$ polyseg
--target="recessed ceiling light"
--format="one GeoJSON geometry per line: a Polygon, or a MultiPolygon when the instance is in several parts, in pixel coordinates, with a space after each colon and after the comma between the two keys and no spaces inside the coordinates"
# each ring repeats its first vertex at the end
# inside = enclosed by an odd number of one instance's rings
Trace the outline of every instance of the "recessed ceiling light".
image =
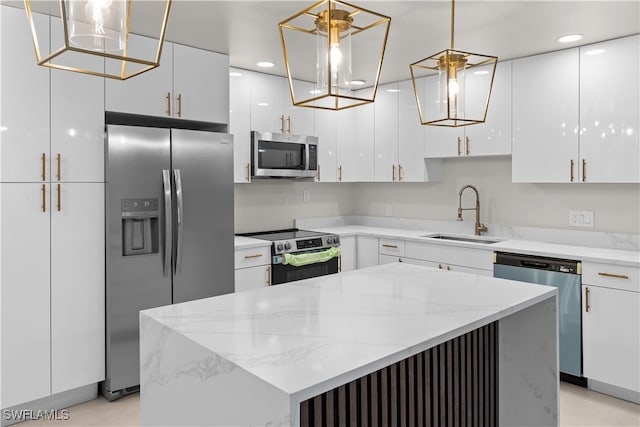
{"type": "Polygon", "coordinates": [[[351,80],[351,84],[355,86],[360,86],[365,84],[365,80],[361,80],[357,79],[355,80],[351,80]]]}
{"type": "Polygon", "coordinates": [[[229,71],[229,76],[232,77],[241,77],[242,75],[242,73],[241,72],[231,71],[230,73],[229,71]]]}
{"type": "Polygon", "coordinates": [[[592,49],[585,52],[585,55],[597,55],[605,53],[605,50],[603,49],[592,49]]]}
{"type": "Polygon", "coordinates": [[[557,41],[561,43],[569,43],[577,41],[582,39],[584,35],[580,34],[570,34],[558,38],[557,41]]]}
{"type": "Polygon", "coordinates": [[[262,61],[255,64],[259,67],[264,68],[269,68],[274,67],[275,64],[273,62],[267,61],[262,61]]]}
{"type": "Polygon", "coordinates": [[[474,74],[477,75],[485,75],[489,74],[489,71],[485,70],[478,70],[480,71],[475,71],[474,74]]]}

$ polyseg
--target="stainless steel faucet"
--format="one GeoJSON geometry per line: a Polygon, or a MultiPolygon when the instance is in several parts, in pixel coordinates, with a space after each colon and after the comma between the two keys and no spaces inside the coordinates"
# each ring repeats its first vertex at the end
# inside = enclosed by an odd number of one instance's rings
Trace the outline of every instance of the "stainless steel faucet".
{"type": "Polygon", "coordinates": [[[486,232],[487,228],[485,224],[480,223],[480,206],[479,193],[476,187],[472,185],[466,185],[461,188],[459,195],[459,199],[458,214],[457,221],[463,221],[462,214],[463,210],[476,210],[475,235],[480,236],[482,232],[486,232]],[[475,192],[476,198],[476,203],[475,208],[461,208],[462,195],[464,191],[469,188],[475,192]]]}

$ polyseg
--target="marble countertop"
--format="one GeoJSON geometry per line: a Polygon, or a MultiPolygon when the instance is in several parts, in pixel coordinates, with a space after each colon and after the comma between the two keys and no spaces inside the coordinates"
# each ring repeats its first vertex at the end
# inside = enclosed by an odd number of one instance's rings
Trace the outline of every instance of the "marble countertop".
{"type": "Polygon", "coordinates": [[[525,254],[572,259],[583,261],[602,262],[617,265],[626,265],[640,268],[640,252],[627,250],[601,248],[573,245],[550,243],[537,241],[494,238],[501,241],[493,244],[444,240],[436,240],[423,237],[426,235],[437,234],[439,230],[418,230],[386,228],[360,225],[343,225],[345,226],[312,227],[313,230],[338,234],[344,236],[361,235],[379,237],[394,238],[441,245],[455,246],[495,251],[513,252],[525,254]]]}
{"type": "Polygon", "coordinates": [[[241,236],[234,236],[234,243],[235,249],[247,249],[260,247],[271,246],[272,242],[264,240],[252,238],[241,236]]]}
{"type": "Polygon", "coordinates": [[[383,367],[557,295],[555,288],[449,271],[443,271],[421,266],[396,263],[310,279],[252,291],[225,295],[142,311],[141,316],[148,316],[227,361],[296,398],[307,398],[383,367]]]}

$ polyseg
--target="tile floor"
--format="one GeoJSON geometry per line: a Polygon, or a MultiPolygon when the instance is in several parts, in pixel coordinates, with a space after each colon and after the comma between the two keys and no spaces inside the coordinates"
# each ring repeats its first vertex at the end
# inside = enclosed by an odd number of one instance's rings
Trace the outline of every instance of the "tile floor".
{"type": "MultiPolygon", "coordinates": [[[[640,405],[621,400],[566,383],[560,383],[560,426],[640,426],[640,405]]],[[[16,425],[22,427],[127,427],[139,426],[139,394],[134,394],[110,403],[101,397],[92,401],[72,407],[69,411],[70,419],[66,421],[30,421],[16,425]]]]}

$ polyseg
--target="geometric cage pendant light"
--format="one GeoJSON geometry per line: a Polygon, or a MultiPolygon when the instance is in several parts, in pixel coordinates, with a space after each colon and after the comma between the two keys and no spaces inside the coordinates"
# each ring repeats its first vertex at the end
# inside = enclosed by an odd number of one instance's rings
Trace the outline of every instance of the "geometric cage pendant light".
{"type": "Polygon", "coordinates": [[[297,106],[330,110],[339,110],[374,102],[387,40],[391,18],[386,16],[340,0],[321,0],[279,23],[279,29],[285,65],[293,104],[297,106]],[[314,83],[300,85],[294,76],[314,83]]]}
{"type": "Polygon", "coordinates": [[[421,125],[457,127],[481,123],[485,121],[491,94],[496,65],[498,57],[462,51],[454,49],[454,36],[455,0],[451,1],[451,47],[414,63],[410,65],[411,74],[421,125]]]}
{"type": "Polygon", "coordinates": [[[160,1],[138,1],[133,8],[131,0],[59,0],[60,10],[60,17],[51,17],[51,32],[43,30],[39,33],[38,28],[34,23],[31,0],[25,0],[25,7],[32,35],[37,63],[42,66],[120,80],[125,80],[155,68],[159,66],[172,0],[160,1]],[[129,37],[132,15],[137,17],[136,22],[152,23],[144,28],[154,28],[152,37],[129,37]]]}

